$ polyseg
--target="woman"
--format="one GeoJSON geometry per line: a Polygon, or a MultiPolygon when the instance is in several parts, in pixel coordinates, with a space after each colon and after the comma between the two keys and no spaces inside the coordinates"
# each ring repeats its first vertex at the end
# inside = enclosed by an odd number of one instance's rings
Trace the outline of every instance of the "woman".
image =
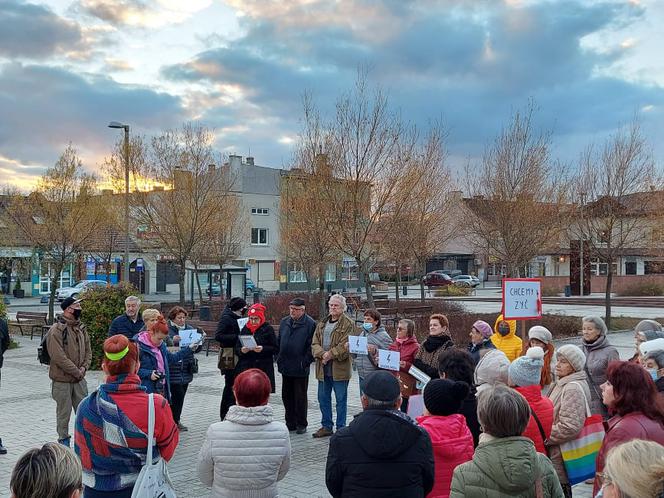
{"type": "Polygon", "coordinates": [[[289,469],[291,449],[288,429],[284,423],[273,420],[273,409],[268,403],[271,386],[269,378],[262,370],[252,368],[241,373],[236,377],[233,389],[237,404],[231,407],[224,421],[215,423],[210,426],[198,457],[198,472],[200,480],[207,486],[212,486],[211,497],[219,498],[244,496],[258,498],[278,497],[277,482],[284,478],[289,469]]]}
{"type": "Polygon", "coordinates": [[[409,396],[417,393],[415,386],[416,381],[408,372],[420,347],[415,336],[415,323],[409,319],[402,319],[398,322],[396,340],[389,346],[389,350],[400,352],[400,368],[397,375],[400,381],[402,400],[401,411],[405,413],[407,412],[409,396]]]}
{"type": "Polygon", "coordinates": [[[435,476],[434,487],[427,497],[448,498],[450,494],[450,487],[454,469],[459,465],[471,460],[474,452],[473,437],[466,423],[464,416],[460,414],[461,407],[470,390],[467,383],[443,379],[435,379],[427,383],[423,395],[425,408],[424,415],[417,418],[418,424],[426,430],[430,437],[433,449],[435,465],[435,476]]]}
{"type": "Polygon", "coordinates": [[[654,442],[636,439],[618,445],[608,453],[604,472],[598,477],[602,483],[601,494],[604,498],[636,497],[641,498],[661,498],[664,494],[664,447],[654,442]]]}
{"type": "Polygon", "coordinates": [[[446,316],[442,314],[432,314],[429,320],[429,335],[426,340],[422,343],[412,364],[417,368],[421,370],[427,375],[432,378],[438,378],[438,367],[441,355],[445,350],[455,347],[449,334],[449,322],[446,316]]]}
{"type": "Polygon", "coordinates": [[[381,322],[381,315],[377,310],[369,309],[364,312],[364,321],[362,325],[362,330],[359,334],[360,337],[367,337],[367,355],[355,354],[350,355],[353,359],[358,373],[360,392],[360,397],[363,392],[363,383],[366,376],[374,371],[378,370],[378,362],[377,358],[379,349],[387,350],[392,343],[392,339],[386,331],[381,322]]]}
{"type": "Polygon", "coordinates": [[[263,371],[270,378],[271,392],[275,392],[274,356],[278,351],[276,335],[274,329],[265,319],[265,308],[261,303],[256,303],[249,308],[248,313],[248,321],[241,331],[236,346],[236,353],[238,356],[238,363],[236,369],[237,374],[252,368],[257,368],[263,371]],[[255,348],[249,348],[243,345],[241,341],[242,336],[252,336],[256,344],[255,348]]]}
{"type": "Polygon", "coordinates": [[[586,360],[584,353],[580,348],[574,345],[562,345],[557,352],[556,375],[558,379],[554,385],[550,394],[550,399],[553,404],[553,423],[550,435],[546,443],[549,448],[549,456],[559,478],[565,497],[570,498],[573,494],[564,465],[560,448],[560,444],[574,440],[583,428],[587,415],[587,405],[590,399],[590,392],[584,367],[586,360]]]}
{"type": "Polygon", "coordinates": [[[139,347],[140,368],[138,372],[142,384],[148,393],[161,393],[170,403],[171,399],[170,386],[170,367],[181,360],[187,360],[194,357],[192,348],[196,348],[198,344],[192,343],[189,347],[181,349],[178,353],[169,353],[165,340],[168,336],[168,326],[163,316],[159,315],[156,321],[150,323],[145,331],[139,333],[134,338],[139,347]]]}
{"type": "MultiPolygon", "coordinates": [[[[613,448],[621,443],[634,439],[640,439],[649,440],[664,445],[664,402],[659,395],[651,376],[640,366],[634,363],[617,361],[610,364],[607,370],[607,381],[601,385],[603,402],[613,416],[609,419],[605,436],[596,461],[597,472],[602,472],[607,453],[613,448]]],[[[598,493],[600,486],[600,480],[596,477],[594,487],[594,493],[598,493]]]]}
{"type": "Polygon", "coordinates": [[[472,461],[459,465],[454,471],[450,497],[500,496],[525,497],[548,497],[563,498],[562,490],[551,463],[547,457],[537,452],[531,440],[521,436],[527,425],[530,418],[530,409],[527,402],[519,393],[505,386],[496,386],[480,394],[478,400],[478,416],[484,431],[474,455],[472,461]]]}
{"type": "Polygon", "coordinates": [[[542,326],[534,326],[529,329],[528,336],[528,342],[526,343],[522,354],[525,355],[530,347],[540,347],[544,353],[542,372],[540,382],[542,389],[542,395],[547,396],[551,389],[555,378],[555,370],[556,356],[551,332],[546,328],[542,326]]]}
{"type": "Polygon", "coordinates": [[[654,340],[641,343],[640,349],[644,362],[644,366],[655,382],[658,392],[664,392],[664,339],[659,338],[654,340]]]}
{"type": "Polygon", "coordinates": [[[147,330],[155,324],[161,314],[159,310],[151,308],[143,310],[142,315],[144,325],[142,330],[147,330]]]}
{"type": "Polygon", "coordinates": [[[40,448],[33,448],[24,453],[15,464],[11,476],[9,488],[11,493],[11,498],[41,498],[46,497],[69,498],[78,498],[82,497],[81,463],[74,453],[68,448],[58,443],[51,442],[45,444],[40,448]]]}
{"type": "Polygon", "coordinates": [[[639,346],[643,343],[649,341],[659,338],[664,338],[664,331],[661,324],[654,320],[643,320],[638,323],[634,329],[635,347],[635,355],[628,361],[637,362],[641,362],[643,358],[640,352],[639,346]]]}
{"type": "Polygon", "coordinates": [[[508,381],[508,371],[510,363],[507,357],[503,351],[495,349],[489,349],[481,355],[480,360],[477,365],[474,372],[474,384],[478,393],[493,386],[500,385],[507,385],[508,381]]]}
{"type": "Polygon", "coordinates": [[[511,362],[522,354],[522,339],[516,335],[517,326],[515,320],[505,320],[501,313],[497,318],[494,325],[494,333],[491,337],[494,346],[505,354],[510,362],[511,362]]]}
{"type": "Polygon", "coordinates": [[[495,346],[491,340],[493,332],[490,325],[486,322],[478,319],[473,325],[470,332],[470,343],[468,346],[468,351],[471,355],[476,366],[479,361],[481,350],[491,349],[495,349],[495,346]]]}
{"type": "MultiPolygon", "coordinates": [[[[85,487],[84,498],[130,498],[137,478],[145,461],[148,429],[148,409],[149,396],[146,392],[137,373],[139,369],[139,353],[137,344],[128,340],[124,335],[119,334],[106,339],[103,346],[102,370],[106,376],[105,383],[81,402],[76,414],[75,449],[83,467],[83,483],[85,487]]],[[[166,462],[172,458],[179,439],[178,431],[168,403],[160,394],[154,394],[155,419],[154,434],[156,444],[155,461],[162,457],[166,462]]]]}
{"type": "Polygon", "coordinates": [[[607,333],[607,328],[603,320],[597,316],[590,315],[582,318],[582,348],[586,356],[586,371],[592,400],[590,404],[592,414],[600,414],[607,419],[608,413],[602,401],[600,386],[606,381],[606,371],[610,361],[619,360],[619,354],[615,347],[611,346],[606,335],[607,333]]]}

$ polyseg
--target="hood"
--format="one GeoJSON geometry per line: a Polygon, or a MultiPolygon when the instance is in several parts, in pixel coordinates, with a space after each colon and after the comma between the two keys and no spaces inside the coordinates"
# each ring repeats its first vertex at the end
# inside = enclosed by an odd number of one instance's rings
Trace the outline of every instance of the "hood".
{"type": "Polygon", "coordinates": [[[602,349],[611,346],[606,335],[602,335],[593,342],[589,343],[582,339],[582,343],[583,347],[587,352],[602,349]]]}
{"type": "Polygon", "coordinates": [[[486,475],[499,486],[501,490],[511,495],[515,495],[531,489],[535,480],[542,474],[534,444],[530,439],[523,437],[509,437],[507,438],[496,438],[478,446],[473,459],[486,475]]]}
{"type": "Polygon", "coordinates": [[[465,438],[469,432],[464,416],[460,414],[454,414],[447,416],[435,416],[429,415],[418,417],[417,421],[419,425],[427,430],[433,444],[442,443],[449,444],[458,439],[465,438]]]}
{"type": "Polygon", "coordinates": [[[474,376],[475,385],[478,387],[485,384],[493,385],[500,384],[507,384],[508,378],[509,360],[503,351],[496,349],[487,349],[486,353],[482,355],[475,369],[474,376]]]}
{"type": "Polygon", "coordinates": [[[501,313],[497,318],[494,325],[494,333],[491,337],[494,343],[498,340],[504,340],[515,336],[517,328],[517,324],[516,320],[504,320],[503,316],[501,313]],[[498,331],[498,324],[503,321],[506,321],[509,326],[509,332],[506,336],[502,336],[498,331]]]}
{"type": "Polygon", "coordinates": [[[388,460],[393,459],[410,449],[422,434],[422,430],[404,413],[394,410],[369,409],[356,416],[349,425],[349,429],[355,440],[365,453],[371,457],[380,460],[388,460]]]}
{"type": "Polygon", "coordinates": [[[253,407],[245,407],[237,405],[232,405],[227,413],[225,420],[242,425],[264,425],[273,421],[273,408],[269,405],[265,405],[253,407]]]}

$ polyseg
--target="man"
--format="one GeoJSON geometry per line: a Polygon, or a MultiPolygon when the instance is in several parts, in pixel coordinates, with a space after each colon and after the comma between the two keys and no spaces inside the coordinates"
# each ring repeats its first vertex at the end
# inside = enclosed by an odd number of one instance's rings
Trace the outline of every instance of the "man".
{"type": "Polygon", "coordinates": [[[329,298],[329,315],[319,322],[316,328],[312,342],[312,353],[316,361],[316,375],[318,382],[318,399],[322,417],[321,428],[313,434],[314,439],[333,435],[332,403],[331,398],[334,389],[336,402],[337,420],[337,430],[346,425],[347,400],[348,383],[351,377],[351,359],[345,346],[348,341],[348,336],[353,334],[354,325],[351,319],[345,315],[346,303],[344,296],[336,294],[329,298]]]}
{"type": "Polygon", "coordinates": [[[289,315],[281,320],[279,328],[277,365],[279,371],[282,375],[282,398],[285,410],[285,421],[290,432],[294,431],[298,434],[304,434],[307,429],[307,410],[308,404],[307,395],[310,366],[314,360],[311,350],[312,340],[316,325],[314,320],[306,313],[305,302],[302,298],[294,298],[289,305],[289,315]]]}
{"type": "Polygon", "coordinates": [[[115,318],[111,323],[109,328],[108,337],[118,334],[122,334],[128,337],[130,340],[144,328],[144,322],[139,311],[141,303],[140,299],[135,296],[128,296],[125,300],[125,313],[115,318]]]}
{"type": "MultiPolygon", "coordinates": [[[[3,358],[4,352],[8,349],[10,344],[10,340],[7,321],[3,318],[0,318],[0,383],[1,381],[1,372],[3,364],[3,358]]],[[[0,455],[8,453],[6,449],[2,444],[2,440],[0,437],[0,455]]]]}
{"type": "Polygon", "coordinates": [[[80,322],[81,310],[80,300],[75,300],[69,296],[60,304],[64,314],[48,330],[47,347],[50,357],[49,376],[52,381],[52,396],[56,403],[56,411],[58,442],[68,447],[70,446],[69,422],[72,409],[76,412],[80,402],[88,393],[85,375],[91,364],[91,350],[90,341],[85,326],[80,322]]]}
{"type": "Polygon", "coordinates": [[[236,374],[235,368],[237,361],[234,351],[240,331],[238,323],[238,319],[243,316],[247,309],[247,303],[242,297],[233,297],[223,311],[215,333],[215,339],[220,343],[220,353],[218,366],[225,380],[224,388],[220,405],[220,419],[223,421],[231,405],[235,405],[235,398],[233,392],[233,386],[236,374]]]}
{"type": "Polygon", "coordinates": [[[398,380],[390,372],[379,370],[369,374],[365,380],[361,400],[364,411],[355,417],[349,426],[341,429],[331,438],[326,465],[326,486],[332,497],[357,498],[377,497],[422,498],[432,490],[434,483],[434,460],[431,441],[427,432],[400,410],[401,398],[398,380]]]}

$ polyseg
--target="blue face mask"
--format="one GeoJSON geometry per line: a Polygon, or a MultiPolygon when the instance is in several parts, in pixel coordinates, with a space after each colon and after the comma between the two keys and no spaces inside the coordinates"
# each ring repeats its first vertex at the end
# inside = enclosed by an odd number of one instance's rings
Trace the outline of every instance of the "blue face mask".
{"type": "Polygon", "coordinates": [[[647,368],[646,370],[648,371],[651,376],[654,382],[658,380],[658,370],[654,368],[647,368]]]}
{"type": "Polygon", "coordinates": [[[365,331],[370,331],[373,329],[373,325],[372,323],[364,322],[362,326],[365,331]]]}

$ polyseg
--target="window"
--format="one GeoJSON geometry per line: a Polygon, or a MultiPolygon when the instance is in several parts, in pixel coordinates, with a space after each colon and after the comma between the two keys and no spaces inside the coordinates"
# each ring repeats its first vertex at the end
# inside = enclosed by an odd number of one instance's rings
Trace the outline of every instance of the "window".
{"type": "Polygon", "coordinates": [[[658,261],[656,260],[644,261],[644,274],[664,274],[664,260],[658,261]]]}
{"type": "Polygon", "coordinates": [[[288,263],[288,279],[290,283],[306,283],[307,281],[306,273],[298,263],[288,263]]]}
{"type": "Polygon", "coordinates": [[[267,215],[270,213],[269,212],[268,208],[257,208],[253,207],[255,208],[251,208],[251,214],[256,215],[267,215]]]}
{"type": "Polygon", "coordinates": [[[251,228],[251,245],[268,245],[268,229],[264,228],[251,228]]]}
{"type": "Polygon", "coordinates": [[[352,281],[353,280],[359,280],[359,269],[357,265],[354,260],[350,261],[345,259],[342,276],[342,280],[352,281]]]}
{"type": "Polygon", "coordinates": [[[328,282],[332,282],[336,281],[336,264],[334,263],[328,263],[326,267],[325,276],[325,281],[328,282]]]}
{"type": "MultiPolygon", "coordinates": [[[[591,262],[591,272],[593,275],[606,276],[608,273],[608,264],[605,262],[600,262],[599,258],[594,258],[591,262]]],[[[613,274],[618,275],[617,263],[614,262],[612,265],[613,269],[613,274]]]]}

